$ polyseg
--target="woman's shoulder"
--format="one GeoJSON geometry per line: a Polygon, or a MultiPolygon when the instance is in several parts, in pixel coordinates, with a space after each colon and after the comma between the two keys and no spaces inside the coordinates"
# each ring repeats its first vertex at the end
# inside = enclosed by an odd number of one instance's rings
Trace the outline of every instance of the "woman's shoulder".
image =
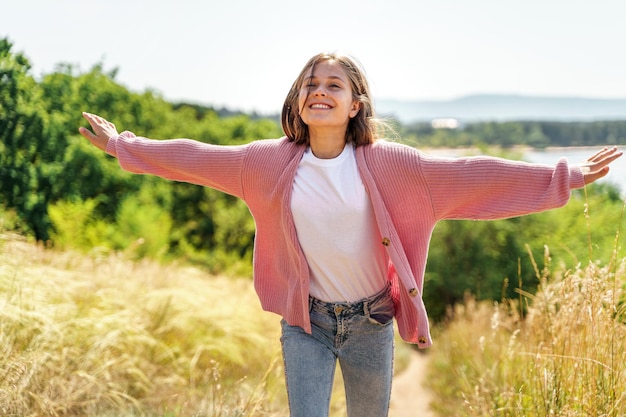
{"type": "Polygon", "coordinates": [[[249,144],[251,148],[260,151],[287,151],[291,150],[294,151],[301,147],[297,145],[287,137],[284,136],[280,138],[266,139],[262,139],[254,141],[249,144]]]}
{"type": "Polygon", "coordinates": [[[259,139],[252,142],[250,143],[259,146],[265,147],[270,146],[279,146],[287,142],[289,142],[289,139],[285,136],[279,138],[275,138],[259,139]]]}
{"type": "Polygon", "coordinates": [[[290,160],[302,154],[307,146],[296,144],[287,137],[281,137],[283,138],[271,139],[263,139],[252,142],[249,144],[248,155],[251,159],[257,161],[261,160],[271,164],[271,163],[280,164],[290,160]]]}
{"type": "Polygon", "coordinates": [[[412,160],[420,158],[422,154],[418,149],[403,143],[386,139],[379,139],[374,142],[363,147],[366,155],[372,157],[410,159],[412,160]]]}

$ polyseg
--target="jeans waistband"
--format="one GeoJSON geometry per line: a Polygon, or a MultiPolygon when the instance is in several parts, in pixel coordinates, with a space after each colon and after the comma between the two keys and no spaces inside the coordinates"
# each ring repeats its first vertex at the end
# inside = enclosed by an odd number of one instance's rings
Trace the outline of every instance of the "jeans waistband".
{"type": "Polygon", "coordinates": [[[317,311],[326,314],[338,314],[342,313],[345,315],[350,315],[359,314],[368,315],[370,306],[390,296],[388,285],[383,290],[372,296],[356,302],[325,302],[309,295],[309,311],[317,311]]]}

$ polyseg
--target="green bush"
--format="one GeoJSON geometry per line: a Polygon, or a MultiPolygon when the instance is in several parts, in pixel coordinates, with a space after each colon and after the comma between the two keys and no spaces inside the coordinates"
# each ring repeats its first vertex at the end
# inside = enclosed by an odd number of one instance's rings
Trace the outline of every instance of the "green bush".
{"type": "Polygon", "coordinates": [[[172,220],[167,210],[163,208],[154,202],[141,201],[141,197],[136,195],[128,195],[121,203],[117,213],[116,232],[113,239],[117,249],[127,250],[134,259],[150,258],[155,259],[161,259],[167,254],[172,227],[172,220]]]}
{"type": "Polygon", "coordinates": [[[80,249],[84,251],[89,251],[93,247],[107,246],[108,237],[107,233],[102,234],[94,233],[95,230],[104,228],[100,221],[99,223],[93,214],[99,202],[93,198],[85,201],[76,200],[74,201],[60,201],[53,205],[49,206],[48,210],[54,229],[52,236],[55,246],[61,249],[80,249]]]}

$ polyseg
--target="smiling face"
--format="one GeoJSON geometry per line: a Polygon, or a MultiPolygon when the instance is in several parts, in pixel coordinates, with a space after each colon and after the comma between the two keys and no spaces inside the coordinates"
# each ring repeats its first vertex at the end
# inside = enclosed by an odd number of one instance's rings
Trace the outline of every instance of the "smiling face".
{"type": "Polygon", "coordinates": [[[325,60],[319,62],[309,69],[304,78],[300,87],[298,99],[298,109],[303,122],[308,126],[310,131],[317,129],[337,129],[339,134],[343,137],[348,126],[349,121],[359,113],[360,103],[354,99],[350,81],[345,71],[340,64],[332,60],[325,60]]]}
{"type": "Polygon", "coordinates": [[[312,135],[322,134],[335,136],[344,134],[345,141],[358,146],[373,143],[386,128],[386,124],[376,117],[365,71],[355,58],[336,52],[323,52],[312,57],[305,65],[291,87],[284,101],[281,116],[281,124],[286,137],[298,144],[310,144],[312,135]],[[316,100],[317,104],[310,101],[316,100]]]}

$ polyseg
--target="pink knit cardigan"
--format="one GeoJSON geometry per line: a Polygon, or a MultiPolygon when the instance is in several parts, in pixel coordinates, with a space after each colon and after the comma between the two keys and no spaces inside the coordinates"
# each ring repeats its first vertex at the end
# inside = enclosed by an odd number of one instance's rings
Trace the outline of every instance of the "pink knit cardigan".
{"type": "MultiPolygon", "coordinates": [[[[559,207],[567,203],[571,189],[584,187],[582,171],[576,166],[570,166],[564,158],[555,166],[537,165],[489,157],[447,158],[430,156],[408,146],[382,140],[370,145],[358,147],[356,151],[357,164],[363,182],[371,198],[377,223],[390,259],[388,278],[396,309],[395,315],[401,338],[424,349],[432,344],[427,315],[422,298],[423,282],[430,238],[435,224],[442,219],[495,219],[512,217],[559,207]]],[[[311,327],[308,310],[309,284],[309,268],[299,245],[290,208],[290,201],[293,179],[306,146],[291,143],[287,138],[261,140],[238,146],[218,146],[185,139],[159,141],[136,137],[129,131],[110,139],[106,151],[117,158],[122,168],[134,173],[154,174],[168,179],[193,183],[213,188],[243,199],[255,220],[256,232],[253,264],[255,289],[265,310],[280,314],[289,324],[299,326],[310,333],[311,327]]]]}

